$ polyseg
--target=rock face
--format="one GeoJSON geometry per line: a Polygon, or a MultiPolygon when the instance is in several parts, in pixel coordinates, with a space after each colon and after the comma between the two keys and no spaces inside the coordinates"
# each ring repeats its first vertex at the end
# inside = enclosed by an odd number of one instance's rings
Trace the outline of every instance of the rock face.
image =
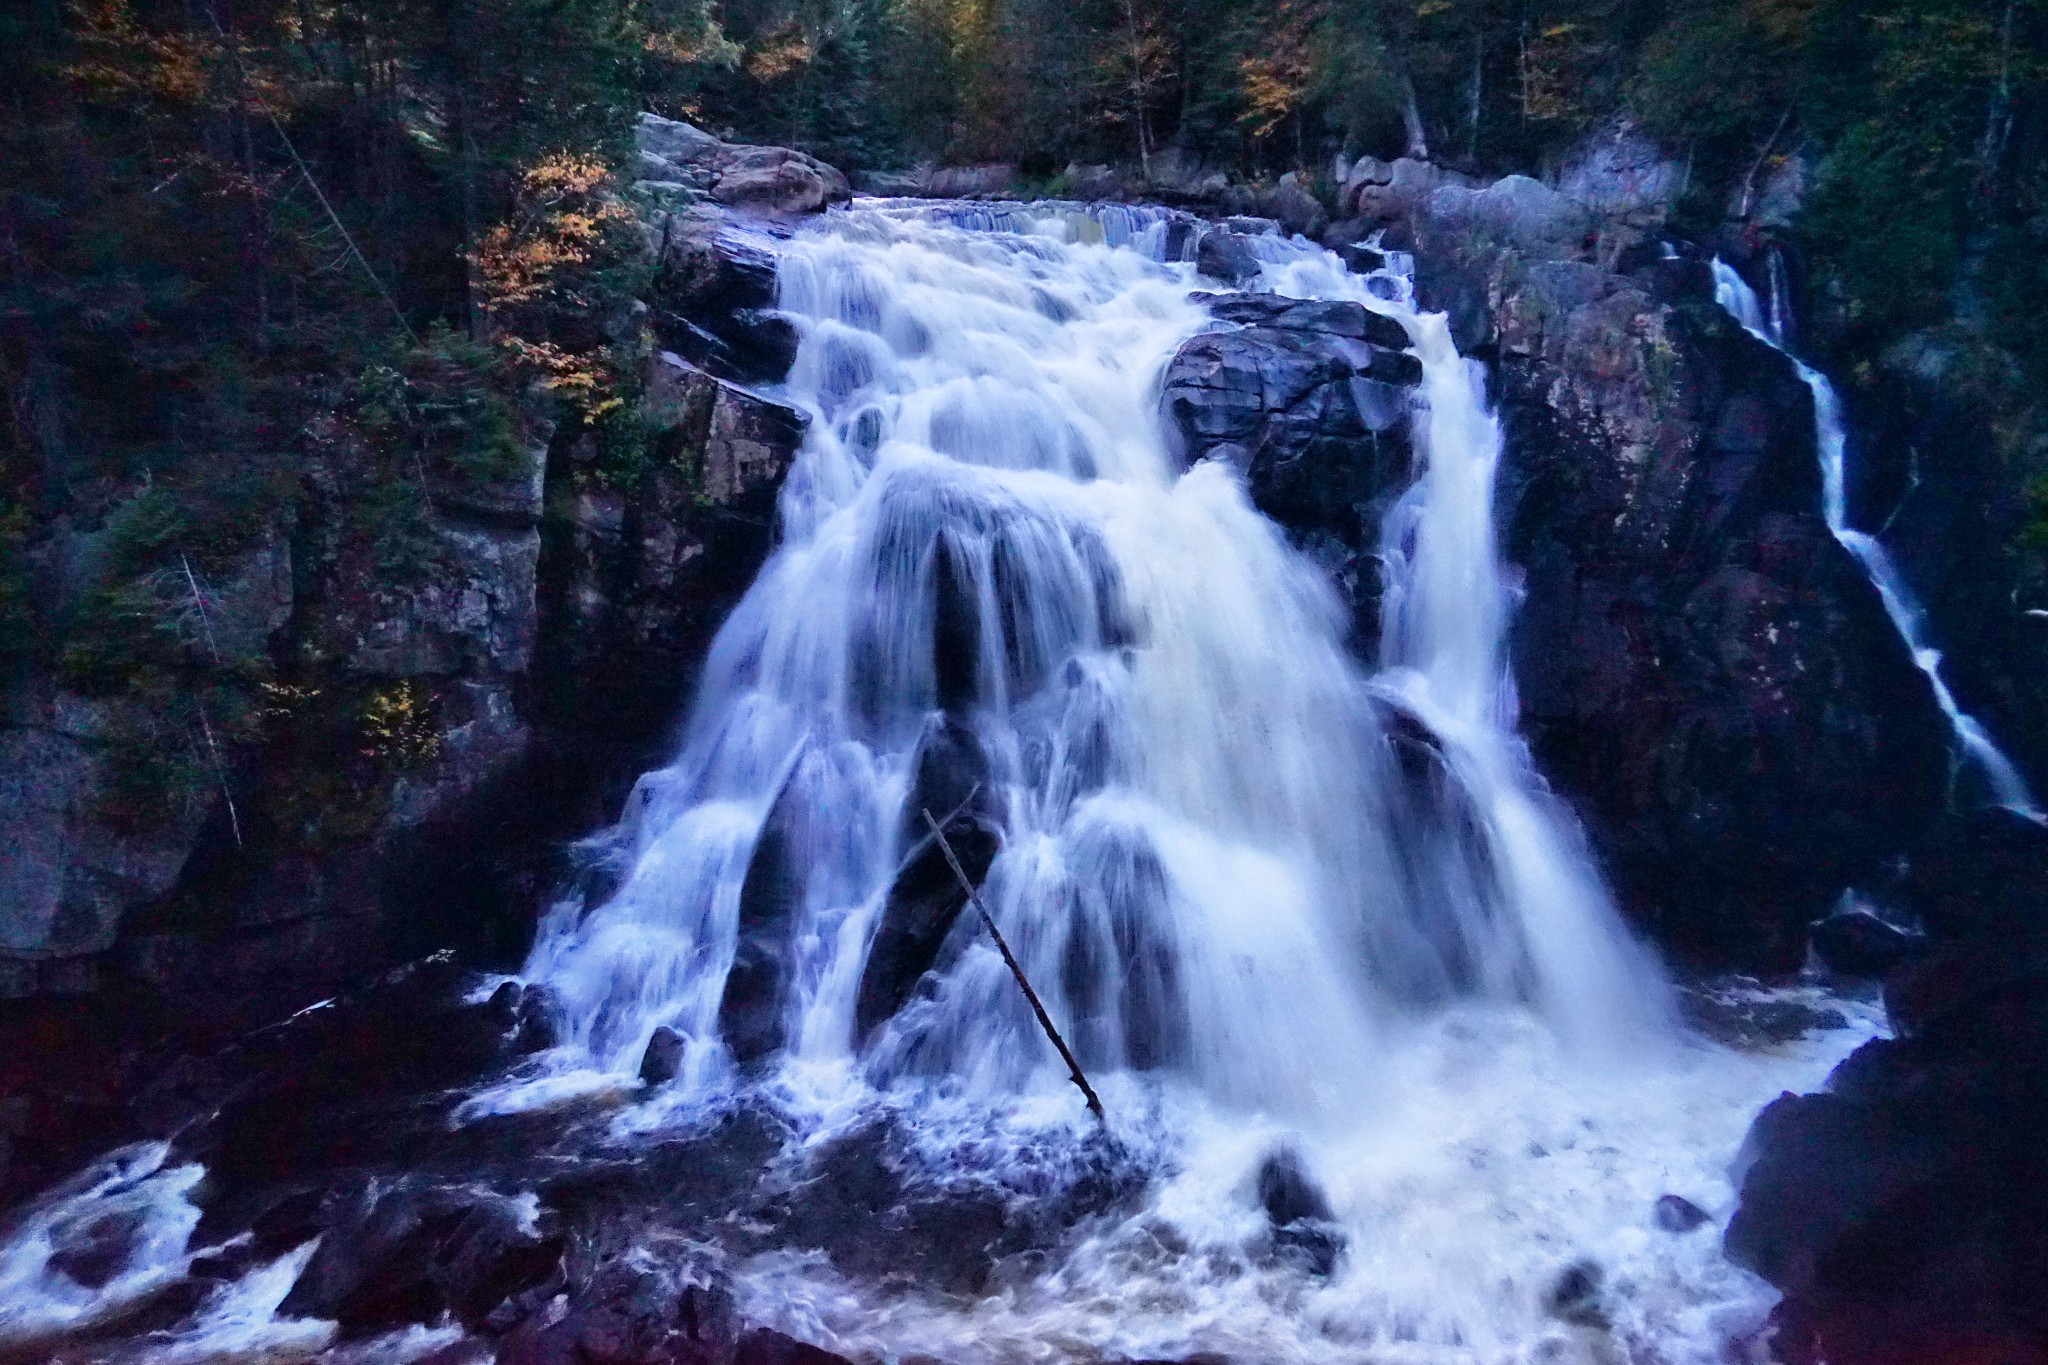
{"type": "Polygon", "coordinates": [[[1219,327],[1190,339],[1173,358],[1163,378],[1162,407],[1187,459],[1226,458],[1244,473],[1253,502],[1328,567],[1354,603],[1355,639],[1369,652],[1378,635],[1379,567],[1375,552],[1383,513],[1412,477],[1409,429],[1410,391],[1422,374],[1401,325],[1354,302],[1306,303],[1259,295],[1206,295],[1219,327]]]}
{"type": "Polygon", "coordinates": [[[1944,737],[1931,694],[1855,562],[1833,539],[1820,517],[1810,397],[1782,359],[1686,295],[1697,281],[1604,277],[1579,264],[1532,268],[1498,313],[1506,442],[1507,556],[1527,573],[1527,596],[1512,643],[1526,726],[1545,772],[1577,801],[1625,899],[1672,947],[1715,961],[1781,969],[1798,964],[1806,925],[1908,843],[1942,802],[1944,737]]]}
{"type": "MultiPolygon", "coordinates": [[[[1147,1162],[1094,1131],[995,1171],[967,1168],[922,1146],[909,1123],[884,1114],[802,1141],[770,1107],[751,1105],[626,1138],[613,1131],[615,1095],[507,1115],[451,1110],[450,1099],[501,1080],[527,1043],[517,1022],[529,991],[512,984],[479,1004],[476,978],[442,955],[382,975],[322,1005],[214,1048],[182,1049],[159,1038],[128,1095],[77,1137],[87,1156],[139,1138],[165,1142],[164,1164],[205,1163],[208,1179],[189,1193],[200,1220],[192,1245],[218,1249],[189,1268],[165,1266],[163,1290],[124,1318],[85,1327],[131,1339],[190,1320],[217,1283],[318,1240],[280,1311],[334,1322],[337,1343],[350,1352],[405,1326],[447,1324],[466,1338],[439,1361],[832,1365],[837,1357],[747,1322],[728,1268],[767,1253],[817,1256],[858,1286],[915,1285],[962,1297],[991,1293],[1005,1263],[1044,1259],[1090,1217],[1131,1208],[1147,1186],[1147,1162]]],[[[56,1263],[86,1277],[115,1275],[152,1252],[134,1219],[120,1218],[122,1187],[107,1218],[87,1207],[56,1234],[56,1263]]]]}
{"type": "MultiPolygon", "coordinates": [[[[779,380],[793,350],[794,334],[773,313],[776,224],[847,196],[843,176],[799,153],[723,145],[687,125],[649,119],[640,130],[645,169],[672,178],[639,193],[654,271],[646,308],[616,325],[651,330],[643,389],[648,452],[630,478],[594,470],[589,441],[536,425],[506,466],[471,475],[435,466],[407,551],[419,564],[396,572],[338,510],[365,452],[340,427],[309,432],[311,503],[296,520],[257,529],[234,562],[191,569],[196,661],[277,680],[256,718],[231,735],[221,714],[195,714],[190,729],[219,741],[195,755],[201,772],[169,810],[157,799],[145,819],[121,805],[119,755],[145,741],[143,709],[33,678],[0,701],[0,999],[135,989],[185,1001],[187,1014],[288,1009],[357,970],[448,943],[502,959],[522,952],[524,910],[547,876],[550,845],[613,816],[626,782],[654,760],[715,630],[771,549],[776,494],[805,432],[803,416],[734,380],[779,380]]],[[[61,529],[44,552],[54,595],[89,577],[98,542],[61,529]]]]}

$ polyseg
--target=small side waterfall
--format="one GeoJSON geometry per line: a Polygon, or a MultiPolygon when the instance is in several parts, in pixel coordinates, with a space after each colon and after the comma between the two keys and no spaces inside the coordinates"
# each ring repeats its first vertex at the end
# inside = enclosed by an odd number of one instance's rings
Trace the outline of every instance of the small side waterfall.
{"type": "Polygon", "coordinates": [[[1791,317],[1781,260],[1773,253],[1771,297],[1767,308],[1739,272],[1717,257],[1712,264],[1717,303],[1753,335],[1785,354],[1813,395],[1817,451],[1822,473],[1824,518],[1833,536],[1859,561],[1880,596],[1888,616],[1930,684],[1962,755],[1977,767],[1998,804],[2037,821],[2044,819],[2018,769],[2001,751],[1985,727],[1962,709],[1941,675],[1941,653],[1929,642],[1926,615],[1898,566],[1874,535],[1854,529],[1847,522],[1847,433],[1840,400],[1830,381],[1791,352],[1791,317]]]}

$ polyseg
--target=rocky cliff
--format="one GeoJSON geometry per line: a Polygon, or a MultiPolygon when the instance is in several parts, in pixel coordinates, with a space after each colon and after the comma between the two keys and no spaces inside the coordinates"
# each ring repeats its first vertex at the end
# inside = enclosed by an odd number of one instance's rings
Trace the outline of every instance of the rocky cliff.
{"type": "MultiPolygon", "coordinates": [[[[393,960],[452,945],[483,961],[516,962],[566,843],[611,819],[630,780],[658,759],[711,637],[772,547],[776,492],[802,437],[806,419],[739,381],[780,377],[775,328],[754,312],[773,303],[772,235],[846,192],[836,171],[781,149],[733,148],[656,119],[644,131],[650,180],[634,187],[652,268],[647,300],[622,324],[644,359],[638,420],[647,437],[639,468],[598,470],[590,437],[540,424],[522,432],[516,461],[483,477],[429,470],[429,502],[411,530],[420,572],[398,571],[321,493],[345,490],[364,456],[341,426],[308,433],[310,501],[248,535],[227,562],[188,561],[164,594],[190,617],[199,680],[237,668],[259,681],[260,712],[233,725],[197,691],[200,777],[165,794],[132,778],[153,739],[147,698],[81,690],[62,672],[31,673],[7,693],[0,735],[0,1027],[10,1042],[0,1126],[0,1186],[53,1174],[135,1080],[134,1061],[173,1033],[236,1026],[285,1012],[393,960]]],[[[109,528],[59,525],[37,547],[44,593],[56,618],[104,582],[109,528]]]]}

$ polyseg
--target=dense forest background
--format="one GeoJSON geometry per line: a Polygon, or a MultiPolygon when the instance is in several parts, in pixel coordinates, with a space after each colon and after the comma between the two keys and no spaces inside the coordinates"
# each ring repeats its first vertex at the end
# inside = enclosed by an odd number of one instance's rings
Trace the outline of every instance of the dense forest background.
{"type": "MultiPolygon", "coordinates": [[[[170,786],[206,783],[222,745],[262,743],[278,717],[315,702],[269,659],[227,659],[206,635],[198,585],[281,510],[318,504],[332,534],[395,580],[432,572],[424,490],[434,478],[486,474],[541,423],[589,428],[607,452],[591,477],[630,478],[634,465],[632,330],[616,323],[640,268],[622,190],[636,111],[687,117],[732,138],[797,145],[850,169],[1001,160],[1055,194],[1075,164],[1114,163],[1146,176],[1163,157],[1252,180],[1292,171],[1326,191],[1336,155],[1418,155],[1474,173],[1548,173],[1590,128],[1631,117],[1687,168],[1676,231],[1713,231],[1788,159],[1805,167],[1810,190],[1786,226],[1826,320],[1810,342],[1852,384],[1905,337],[1940,334],[1957,382],[1989,413],[2013,496],[2032,499],[2035,517],[2004,549],[2029,603],[2048,599],[2048,156],[2048,0],[723,0],[21,0],[0,17],[11,77],[0,137],[0,660],[82,691],[142,697],[132,799],[146,807],[170,786]],[[95,528],[96,561],[62,570],[64,619],[37,600],[35,557],[54,525],[95,528]]],[[[365,719],[352,761],[404,758],[412,701],[401,688],[346,699],[365,719]]]]}

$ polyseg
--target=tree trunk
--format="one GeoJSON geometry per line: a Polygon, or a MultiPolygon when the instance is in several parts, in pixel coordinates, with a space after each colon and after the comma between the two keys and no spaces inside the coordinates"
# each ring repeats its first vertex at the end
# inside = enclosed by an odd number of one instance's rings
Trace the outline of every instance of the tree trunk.
{"type": "Polygon", "coordinates": [[[1402,113],[1406,142],[1406,155],[1413,159],[1426,161],[1431,159],[1416,91],[1404,60],[1397,74],[1397,89],[1402,102],[1402,113]]]}
{"type": "Polygon", "coordinates": [[[1483,30],[1475,28],[1473,39],[1473,59],[1468,94],[1468,124],[1465,157],[1468,166],[1476,165],[1482,98],[1483,67],[1485,48],[1483,30]]]}

